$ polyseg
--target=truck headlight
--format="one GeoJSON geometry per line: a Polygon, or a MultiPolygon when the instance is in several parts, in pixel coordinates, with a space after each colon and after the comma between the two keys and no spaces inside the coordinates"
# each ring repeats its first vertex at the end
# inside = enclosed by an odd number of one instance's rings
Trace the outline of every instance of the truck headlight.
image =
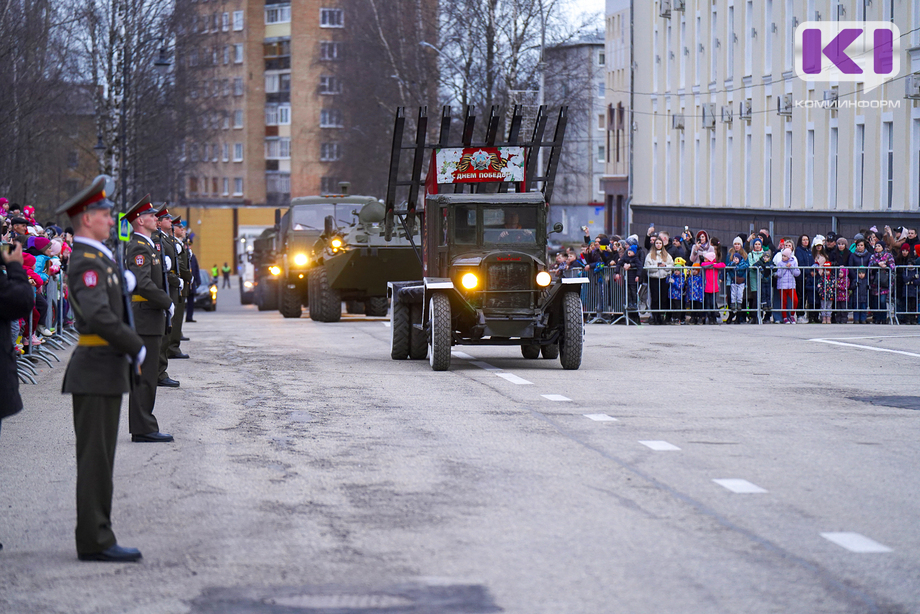
{"type": "Polygon", "coordinates": [[[309,260],[306,254],[299,253],[294,256],[294,261],[295,265],[300,266],[305,266],[309,260]]]}
{"type": "Polygon", "coordinates": [[[279,276],[281,273],[281,268],[277,266],[272,266],[269,268],[269,272],[274,276],[279,276]]]}
{"type": "Polygon", "coordinates": [[[245,281],[244,284],[244,288],[249,289],[253,287],[253,283],[250,281],[245,281]]]}
{"type": "Polygon", "coordinates": [[[476,288],[478,284],[478,279],[476,275],[472,273],[465,273],[461,279],[461,283],[463,287],[469,290],[476,288]]]}
{"type": "Polygon", "coordinates": [[[342,247],[343,243],[341,239],[337,237],[333,238],[330,244],[333,249],[338,249],[342,247]]]}
{"type": "Polygon", "coordinates": [[[547,271],[542,271],[537,274],[536,278],[536,282],[538,286],[544,287],[548,286],[552,281],[552,277],[547,271]]]}

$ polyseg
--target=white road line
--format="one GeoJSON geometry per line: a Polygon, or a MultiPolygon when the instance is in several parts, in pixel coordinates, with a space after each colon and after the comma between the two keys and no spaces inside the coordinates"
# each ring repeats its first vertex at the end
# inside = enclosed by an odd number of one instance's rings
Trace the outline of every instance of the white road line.
{"type": "Polygon", "coordinates": [[[858,533],[852,532],[829,532],[819,534],[826,539],[854,553],[884,553],[891,552],[892,549],[858,533]]]}
{"type": "Polygon", "coordinates": [[[494,366],[488,363],[480,361],[473,361],[469,364],[471,364],[485,370],[493,372],[502,371],[502,369],[494,366]]]}
{"type": "Polygon", "coordinates": [[[526,380],[515,375],[511,373],[501,372],[496,372],[495,375],[502,378],[515,384],[522,385],[533,385],[533,382],[526,380]]]}
{"type": "Polygon", "coordinates": [[[452,356],[459,359],[468,360],[474,360],[474,357],[461,351],[456,350],[452,350],[452,356]]]}
{"type": "Polygon", "coordinates": [[[669,443],[665,441],[639,441],[639,443],[653,450],[658,451],[679,451],[680,448],[669,443]]]}
{"type": "Polygon", "coordinates": [[[584,414],[584,417],[588,418],[594,421],[603,422],[613,421],[617,421],[617,419],[610,416],[606,414],[584,414]]]}
{"type": "Polygon", "coordinates": [[[391,325],[391,323],[389,322],[382,322],[382,323],[384,326],[389,328],[391,325]]]}
{"type": "Polygon", "coordinates": [[[885,352],[898,354],[920,358],[920,354],[885,348],[881,348],[857,344],[849,343],[827,339],[810,339],[810,341],[834,345],[852,347],[880,352],[885,352]]]}
{"type": "Polygon", "coordinates": [[[844,341],[852,340],[871,339],[877,339],[900,338],[907,338],[920,337],[920,334],[916,335],[889,335],[867,336],[852,337],[836,338],[824,338],[824,339],[844,341]]]}
{"type": "Polygon", "coordinates": [[[542,397],[546,399],[552,401],[565,402],[569,402],[572,400],[562,395],[554,394],[543,394],[542,397]]]}
{"type": "Polygon", "coordinates": [[[753,494],[766,493],[768,491],[744,479],[713,479],[714,482],[735,493],[742,494],[753,494]]]}

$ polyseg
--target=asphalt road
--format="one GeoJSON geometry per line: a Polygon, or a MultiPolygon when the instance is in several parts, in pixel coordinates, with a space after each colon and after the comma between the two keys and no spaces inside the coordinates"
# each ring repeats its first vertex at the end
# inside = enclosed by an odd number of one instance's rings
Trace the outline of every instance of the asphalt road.
{"type": "Polygon", "coordinates": [[[120,544],[141,548],[145,559],[135,566],[77,562],[74,547],[74,461],[70,398],[59,394],[63,367],[42,370],[39,386],[22,386],[27,410],[3,423],[0,454],[0,612],[30,613],[354,613],[362,612],[571,614],[630,613],[920,613],[920,327],[798,325],[649,327],[588,325],[583,367],[568,373],[555,361],[522,359],[517,348],[459,348],[449,372],[433,373],[425,361],[391,361],[386,320],[351,315],[332,325],[239,307],[233,290],[220,292],[217,312],[197,314],[183,347],[193,359],[170,364],[181,389],[159,389],[157,417],[174,444],[130,444],[125,400],[116,466],[113,520],[120,544]]]}

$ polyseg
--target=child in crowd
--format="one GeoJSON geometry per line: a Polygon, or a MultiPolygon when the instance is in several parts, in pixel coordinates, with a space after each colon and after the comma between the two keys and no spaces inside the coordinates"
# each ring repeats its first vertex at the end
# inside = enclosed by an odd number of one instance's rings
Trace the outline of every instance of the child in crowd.
{"type": "MultiPolygon", "coordinates": [[[[751,242],[752,251],[748,255],[749,266],[748,271],[749,289],[751,293],[750,304],[756,311],[758,302],[761,309],[764,313],[764,319],[768,320],[771,312],[772,298],[772,271],[773,265],[769,249],[764,249],[761,236],[755,236],[751,242]]],[[[757,323],[757,317],[752,313],[751,318],[751,323],[757,323]]]]}
{"type": "Polygon", "coordinates": [[[800,276],[800,271],[789,247],[785,247],[780,254],[780,259],[777,265],[776,274],[776,278],[777,288],[780,294],[780,305],[784,324],[795,324],[795,312],[797,308],[797,302],[795,293],[796,285],[796,277],[800,276]],[[789,310],[786,309],[789,304],[789,310]]]}
{"type": "Polygon", "coordinates": [[[730,293],[731,313],[727,323],[734,321],[735,324],[741,324],[745,318],[743,313],[746,277],[749,265],[747,259],[747,255],[740,243],[740,239],[737,238],[729,255],[730,260],[729,264],[730,293]]]}
{"type": "Polygon", "coordinates": [[[830,325],[833,303],[836,295],[834,275],[829,262],[825,261],[814,265],[818,270],[816,280],[816,291],[820,301],[821,309],[820,313],[821,323],[830,325]]]}
{"type": "Polygon", "coordinates": [[[846,267],[839,267],[836,274],[835,291],[835,310],[832,317],[836,323],[847,323],[848,317],[847,307],[850,293],[850,287],[848,273],[846,267]],[[839,309],[843,306],[843,310],[839,309]]]}
{"type": "Polygon", "coordinates": [[[854,324],[866,324],[868,316],[869,292],[869,281],[866,267],[859,267],[856,271],[856,278],[852,288],[853,292],[853,303],[854,311],[853,320],[854,324]]]}
{"type": "Polygon", "coordinates": [[[869,260],[870,272],[870,305],[873,311],[873,322],[877,324],[884,323],[887,319],[887,301],[890,290],[892,275],[896,265],[894,258],[891,253],[885,250],[882,241],[875,244],[875,252],[869,260]]]}
{"type": "Polygon", "coordinates": [[[671,317],[671,323],[685,324],[685,314],[683,310],[683,305],[685,297],[685,288],[686,272],[684,268],[686,265],[686,259],[679,257],[674,260],[674,268],[668,277],[668,289],[671,317]]]}
{"type": "Polygon", "coordinates": [[[686,297],[691,315],[690,324],[699,324],[701,321],[705,323],[705,318],[702,313],[704,297],[705,283],[699,263],[693,263],[687,281],[686,297]]]}
{"type": "Polygon", "coordinates": [[[719,252],[720,248],[717,244],[716,239],[713,239],[714,253],[704,253],[704,261],[701,266],[704,271],[704,303],[703,307],[706,311],[704,318],[705,322],[711,324],[721,324],[721,320],[717,306],[717,297],[720,289],[719,278],[722,269],[725,269],[725,263],[719,260],[719,252]]]}

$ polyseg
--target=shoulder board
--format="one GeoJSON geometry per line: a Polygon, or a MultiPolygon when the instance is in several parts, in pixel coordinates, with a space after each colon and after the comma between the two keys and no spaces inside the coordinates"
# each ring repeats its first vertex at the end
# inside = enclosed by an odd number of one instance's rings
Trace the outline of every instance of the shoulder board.
{"type": "Polygon", "coordinates": [[[97,256],[96,254],[88,252],[84,253],[86,254],[83,254],[84,257],[89,258],[95,259],[97,256]]]}

